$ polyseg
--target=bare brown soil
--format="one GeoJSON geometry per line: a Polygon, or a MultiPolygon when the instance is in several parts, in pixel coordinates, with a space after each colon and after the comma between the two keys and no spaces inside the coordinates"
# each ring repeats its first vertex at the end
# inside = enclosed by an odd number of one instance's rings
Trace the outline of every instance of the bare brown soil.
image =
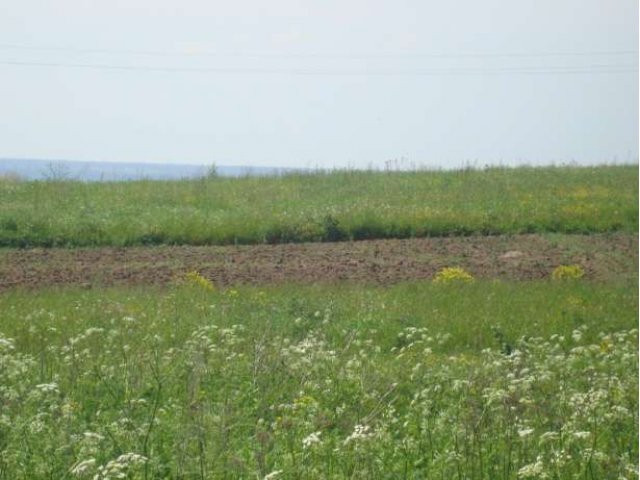
{"type": "Polygon", "coordinates": [[[92,287],[122,285],[160,285],[170,283],[190,271],[196,271],[220,285],[332,282],[347,281],[363,283],[388,284],[419,279],[430,279],[441,267],[461,266],[477,277],[522,280],[547,278],[555,267],[562,264],[580,264],[590,279],[603,280],[616,276],[638,276],[638,234],[605,234],[601,235],[533,235],[364,241],[360,242],[213,247],[175,246],[121,248],[0,250],[0,291],[17,287],[36,288],[55,286],[75,286],[92,287]]]}

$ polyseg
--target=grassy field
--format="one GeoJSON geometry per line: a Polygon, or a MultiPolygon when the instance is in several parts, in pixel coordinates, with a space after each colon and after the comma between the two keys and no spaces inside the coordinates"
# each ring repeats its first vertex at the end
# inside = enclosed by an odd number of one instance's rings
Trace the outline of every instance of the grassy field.
{"type": "Polygon", "coordinates": [[[565,167],[470,170],[450,172],[363,172],[349,171],[286,176],[279,178],[220,178],[184,181],[145,181],[110,183],[86,183],[70,181],[25,182],[0,180],[0,246],[76,246],[162,244],[242,244],[482,234],[549,232],[580,233],[619,231],[633,232],[638,230],[638,166],[610,166],[582,168],[565,167]]]}
{"type": "Polygon", "coordinates": [[[69,249],[0,250],[3,278],[14,275],[0,295],[0,480],[30,479],[367,479],[629,480],[638,478],[638,281],[637,270],[638,166],[466,170],[455,172],[338,172],[268,178],[218,178],[173,182],[146,181],[110,183],[0,181],[0,247],[61,246],[69,249]],[[266,243],[514,233],[544,232],[539,236],[480,239],[371,242],[267,247],[73,249],[106,245],[266,243]],[[240,288],[234,279],[254,280],[261,270],[267,279],[292,282],[240,288]],[[108,272],[129,285],[109,288],[102,283],[108,272]],[[393,274],[376,286],[370,281],[387,266],[393,274]],[[568,236],[568,234],[618,231],[615,235],[568,236]],[[166,283],[152,288],[161,273],[166,283]]]}
{"type": "Polygon", "coordinates": [[[574,281],[410,283],[385,288],[327,285],[218,290],[194,273],[186,283],[165,289],[11,291],[0,295],[0,479],[66,478],[387,479],[512,479],[521,478],[578,479],[637,479],[638,435],[638,284],[636,278],[605,282],[574,281]]]}

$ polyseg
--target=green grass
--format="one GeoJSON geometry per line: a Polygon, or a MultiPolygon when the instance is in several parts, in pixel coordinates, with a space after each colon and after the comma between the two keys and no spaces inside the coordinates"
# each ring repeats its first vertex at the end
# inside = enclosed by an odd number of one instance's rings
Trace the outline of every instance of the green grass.
{"type": "Polygon", "coordinates": [[[583,233],[618,231],[634,232],[638,230],[638,166],[608,166],[600,167],[497,168],[448,172],[366,172],[348,171],[286,176],[279,178],[223,178],[182,181],[146,181],[103,183],[86,183],[71,181],[26,182],[0,181],[0,246],[79,246],[157,244],[240,244],[481,234],[550,232],[583,233]]]}
{"type": "Polygon", "coordinates": [[[637,280],[600,283],[584,281],[484,282],[441,284],[418,282],[384,288],[353,286],[292,286],[209,291],[203,281],[168,289],[12,291],[0,294],[0,479],[115,478],[119,472],[131,478],[263,478],[300,479],[455,478],[459,479],[574,478],[636,478],[638,450],[637,280]]]}

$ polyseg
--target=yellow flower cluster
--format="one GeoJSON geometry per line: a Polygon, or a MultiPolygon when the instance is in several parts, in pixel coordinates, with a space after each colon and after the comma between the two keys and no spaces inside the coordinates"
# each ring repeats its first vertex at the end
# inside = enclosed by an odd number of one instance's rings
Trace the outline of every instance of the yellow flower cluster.
{"type": "Polygon", "coordinates": [[[585,273],[582,267],[578,265],[560,265],[554,269],[550,277],[555,280],[576,279],[582,278],[585,274],[585,273]]]}
{"type": "Polygon", "coordinates": [[[460,267],[449,267],[441,269],[434,277],[432,282],[437,283],[466,282],[470,282],[474,280],[473,276],[462,268],[460,267]]]}
{"type": "Polygon", "coordinates": [[[198,271],[192,271],[185,274],[185,280],[188,285],[196,286],[204,290],[209,291],[215,291],[215,287],[212,281],[202,276],[198,271]]]}

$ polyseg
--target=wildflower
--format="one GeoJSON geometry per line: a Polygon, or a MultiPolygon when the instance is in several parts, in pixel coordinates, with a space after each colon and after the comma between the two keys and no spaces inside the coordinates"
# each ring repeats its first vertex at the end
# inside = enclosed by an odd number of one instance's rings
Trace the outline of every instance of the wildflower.
{"type": "Polygon", "coordinates": [[[518,478],[546,478],[546,475],[544,473],[544,466],[542,460],[540,456],[538,456],[535,462],[524,466],[518,470],[518,478]]]}
{"type": "Polygon", "coordinates": [[[321,432],[317,431],[312,433],[306,437],[302,440],[303,448],[306,449],[310,448],[315,444],[319,444],[321,443],[320,436],[321,432]]]}
{"type": "Polygon", "coordinates": [[[86,440],[91,441],[98,441],[98,442],[104,439],[104,436],[101,435],[97,433],[86,431],[88,432],[84,432],[83,436],[86,440]]]}
{"type": "Polygon", "coordinates": [[[78,462],[73,466],[71,467],[70,472],[72,475],[79,476],[84,476],[89,470],[94,468],[96,461],[93,457],[89,459],[78,462]]]}
{"type": "Polygon", "coordinates": [[[58,386],[55,382],[51,383],[39,384],[34,387],[39,390],[43,393],[59,393],[58,386]]]}
{"type": "Polygon", "coordinates": [[[312,396],[308,395],[301,395],[301,396],[294,400],[294,405],[301,407],[310,406],[316,404],[317,402],[312,396]]]}
{"type": "Polygon", "coordinates": [[[280,476],[283,472],[282,470],[276,470],[266,475],[263,480],[273,480],[280,476]]]}
{"type": "Polygon", "coordinates": [[[8,351],[14,349],[14,346],[11,340],[1,337],[0,338],[0,350],[4,350],[8,351]]]}
{"type": "Polygon", "coordinates": [[[540,435],[539,442],[541,444],[557,440],[561,437],[560,436],[558,432],[551,431],[547,431],[540,435]]]}
{"type": "MultiPolygon", "coordinates": [[[[104,330],[103,328],[93,327],[89,327],[84,333],[84,334],[86,337],[90,336],[94,334],[100,334],[104,332],[104,330]]],[[[129,317],[125,317],[125,319],[127,318],[131,318],[129,317]]]]}
{"type": "Polygon", "coordinates": [[[373,433],[370,433],[370,426],[357,424],[354,428],[354,430],[350,436],[345,439],[344,444],[345,446],[353,441],[365,440],[371,437],[373,433]]]}
{"type": "Polygon", "coordinates": [[[518,430],[518,435],[520,438],[524,438],[530,435],[534,432],[534,429],[530,428],[526,428],[524,429],[518,430]]]}
{"type": "Polygon", "coordinates": [[[448,267],[444,268],[437,273],[433,279],[433,282],[443,284],[454,282],[470,282],[474,280],[473,276],[460,267],[448,267]]]}
{"type": "Polygon", "coordinates": [[[104,480],[112,478],[126,478],[126,471],[129,467],[146,463],[148,459],[141,455],[134,453],[127,453],[119,456],[117,459],[109,461],[106,465],[102,465],[98,467],[97,474],[94,476],[94,480],[104,480]]]}
{"type": "Polygon", "coordinates": [[[198,287],[206,291],[213,291],[216,289],[212,281],[206,278],[196,271],[190,271],[185,276],[185,280],[187,284],[198,287]]]}
{"type": "Polygon", "coordinates": [[[551,277],[554,280],[579,279],[583,277],[585,273],[581,266],[577,265],[560,265],[553,270],[551,277]]]}

